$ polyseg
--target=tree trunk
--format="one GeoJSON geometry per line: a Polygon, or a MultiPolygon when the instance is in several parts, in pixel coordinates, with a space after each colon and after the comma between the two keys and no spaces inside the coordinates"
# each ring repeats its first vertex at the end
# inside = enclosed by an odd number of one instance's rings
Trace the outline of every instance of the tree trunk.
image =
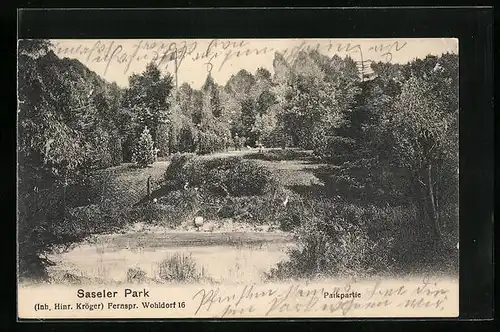
{"type": "Polygon", "coordinates": [[[427,227],[428,223],[428,217],[426,200],[425,189],[419,173],[418,178],[418,183],[414,184],[417,189],[417,198],[416,202],[417,212],[417,219],[419,223],[417,227],[421,228],[422,227],[427,227]]]}
{"type": "Polygon", "coordinates": [[[429,232],[428,234],[433,238],[432,241],[439,241],[441,238],[441,231],[439,221],[435,195],[435,187],[432,178],[432,167],[430,164],[421,168],[416,175],[415,184],[416,182],[417,196],[416,205],[418,210],[417,213],[417,217],[420,221],[420,226],[416,227],[425,227],[429,232]]]}
{"type": "Polygon", "coordinates": [[[441,238],[441,232],[438,215],[434,190],[434,187],[432,175],[432,165],[429,163],[425,169],[426,194],[427,206],[427,210],[428,214],[434,234],[439,241],[441,238]]]}

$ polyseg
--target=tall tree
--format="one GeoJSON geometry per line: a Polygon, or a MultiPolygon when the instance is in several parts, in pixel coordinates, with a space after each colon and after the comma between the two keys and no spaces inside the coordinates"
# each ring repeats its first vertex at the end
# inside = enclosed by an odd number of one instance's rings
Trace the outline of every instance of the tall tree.
{"type": "MultiPolygon", "coordinates": [[[[158,130],[162,126],[160,136],[169,135],[164,133],[167,129],[168,111],[170,107],[170,98],[173,87],[173,77],[169,74],[163,75],[156,64],[150,62],[146,67],[145,71],[141,75],[133,74],[129,79],[129,88],[126,90],[124,100],[124,107],[128,108],[132,113],[137,123],[135,130],[136,137],[138,137],[142,129],[145,125],[149,128],[154,141],[158,141],[158,130]]],[[[165,151],[169,148],[158,146],[160,150],[165,151]]]]}
{"type": "Polygon", "coordinates": [[[207,100],[208,104],[207,106],[211,111],[212,115],[217,118],[222,115],[222,104],[221,106],[219,87],[215,83],[211,75],[209,74],[201,90],[207,95],[207,100]]]}
{"type": "Polygon", "coordinates": [[[458,175],[458,109],[451,108],[448,100],[436,90],[435,85],[426,81],[426,79],[412,76],[403,86],[401,94],[395,103],[395,112],[392,116],[392,131],[396,143],[394,147],[396,159],[401,165],[408,169],[414,181],[413,185],[417,190],[416,201],[420,210],[425,213],[424,218],[428,221],[433,234],[436,239],[442,239],[442,223],[440,207],[444,204],[441,200],[448,200],[450,195],[456,197],[456,189],[453,185],[444,189],[439,186],[447,181],[442,181],[443,176],[456,179],[458,175]]]}
{"type": "MultiPolygon", "coordinates": [[[[303,51],[299,53],[292,65],[288,64],[277,53],[275,61],[276,84],[273,91],[282,110],[280,114],[280,121],[284,126],[285,132],[291,137],[293,145],[305,148],[313,148],[319,151],[327,149],[328,141],[334,134],[334,130],[342,124],[344,118],[343,113],[349,106],[350,99],[346,98],[342,95],[343,90],[336,82],[332,82],[325,71],[318,62],[313,55],[303,51]]],[[[349,94],[353,94],[357,91],[353,89],[349,94]]]]}
{"type": "Polygon", "coordinates": [[[20,275],[43,276],[48,261],[44,258],[45,254],[55,247],[73,242],[85,235],[68,232],[67,208],[82,203],[74,197],[70,201],[66,196],[66,190],[74,185],[84,183],[86,173],[92,169],[112,166],[121,162],[121,156],[116,109],[120,101],[121,92],[119,88],[106,82],[77,60],[61,59],[56,56],[49,41],[41,40],[20,40],[19,44],[18,63],[18,163],[19,241],[20,275]]]}

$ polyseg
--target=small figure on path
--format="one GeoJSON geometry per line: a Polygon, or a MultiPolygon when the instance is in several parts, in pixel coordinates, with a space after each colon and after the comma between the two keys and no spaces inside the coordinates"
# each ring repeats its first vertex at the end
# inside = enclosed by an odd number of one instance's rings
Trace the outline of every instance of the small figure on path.
{"type": "Polygon", "coordinates": [[[263,144],[259,141],[258,140],[256,144],[259,150],[259,153],[262,153],[264,149],[264,148],[263,144]]]}
{"type": "Polygon", "coordinates": [[[224,150],[226,152],[228,152],[229,148],[229,139],[227,134],[224,134],[223,140],[224,150]]]}
{"type": "Polygon", "coordinates": [[[234,137],[234,143],[235,151],[239,151],[241,149],[240,140],[240,139],[237,133],[236,133],[234,137]]]}

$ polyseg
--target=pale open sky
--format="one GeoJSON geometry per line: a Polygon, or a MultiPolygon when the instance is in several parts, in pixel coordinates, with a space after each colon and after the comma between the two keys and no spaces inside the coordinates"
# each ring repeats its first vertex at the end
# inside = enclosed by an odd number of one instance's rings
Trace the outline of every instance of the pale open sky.
{"type": "Polygon", "coordinates": [[[200,88],[205,80],[209,68],[216,83],[225,84],[229,77],[243,68],[254,74],[258,67],[264,67],[273,73],[273,59],[276,51],[283,53],[285,57],[293,58],[300,50],[317,49],[323,54],[330,56],[337,54],[342,57],[349,54],[355,61],[390,61],[396,63],[405,63],[416,58],[424,58],[427,54],[440,55],[447,52],[458,54],[458,39],[448,38],[436,38],[408,39],[400,38],[398,39],[186,39],[123,39],[83,40],[79,39],[69,40],[51,40],[55,45],[55,52],[60,57],[76,58],[109,82],[114,82],[123,87],[128,86],[128,77],[133,73],[141,73],[148,62],[155,61],[160,64],[160,69],[164,72],[175,73],[175,56],[177,52],[177,68],[179,85],[187,81],[193,88],[200,88]]]}

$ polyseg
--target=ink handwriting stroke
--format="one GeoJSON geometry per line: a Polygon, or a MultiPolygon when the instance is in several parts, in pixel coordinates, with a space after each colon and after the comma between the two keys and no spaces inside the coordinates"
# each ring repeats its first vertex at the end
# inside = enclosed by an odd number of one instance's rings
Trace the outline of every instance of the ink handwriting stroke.
{"type": "Polygon", "coordinates": [[[412,311],[425,309],[439,311],[445,310],[450,301],[450,289],[435,281],[424,279],[417,284],[375,282],[366,284],[346,284],[338,286],[316,286],[297,283],[279,286],[251,285],[246,285],[236,291],[229,291],[221,287],[208,289],[203,288],[196,292],[192,298],[196,305],[195,315],[209,314],[215,317],[234,317],[251,316],[255,314],[267,316],[300,315],[300,314],[317,313],[337,314],[345,316],[355,311],[359,312],[384,309],[412,311]],[[349,294],[347,293],[361,294],[358,298],[357,296],[342,298],[338,297],[333,299],[330,294],[349,294]]]}
{"type": "Polygon", "coordinates": [[[290,46],[290,42],[285,42],[282,47],[274,46],[273,41],[265,42],[245,39],[237,40],[222,39],[200,40],[177,40],[173,41],[151,40],[143,39],[126,43],[119,40],[96,40],[89,44],[76,41],[69,43],[55,43],[54,47],[57,54],[62,57],[76,57],[87,63],[99,63],[104,65],[103,73],[105,76],[110,67],[117,65],[123,66],[123,74],[127,74],[136,62],[152,62],[160,67],[169,68],[175,72],[179,71],[187,61],[194,63],[201,62],[209,73],[214,70],[220,71],[233,60],[247,57],[265,55],[271,53],[279,52],[284,56],[286,61],[292,61],[303,51],[309,52],[313,50],[330,55],[342,53],[347,54],[354,58],[358,57],[363,61],[369,58],[373,61],[384,61],[389,62],[393,60],[393,55],[406,47],[408,43],[404,41],[390,41],[364,46],[360,43],[352,42],[336,42],[331,40],[319,41],[299,40],[294,46],[290,46]]]}

